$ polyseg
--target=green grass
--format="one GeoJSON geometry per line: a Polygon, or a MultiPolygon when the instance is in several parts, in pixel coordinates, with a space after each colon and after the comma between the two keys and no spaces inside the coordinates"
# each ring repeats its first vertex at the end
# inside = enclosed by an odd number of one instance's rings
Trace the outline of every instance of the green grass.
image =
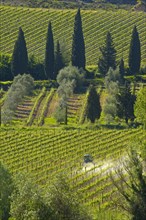
{"type": "MultiPolygon", "coordinates": [[[[44,60],[46,37],[48,22],[50,21],[52,22],[55,44],[58,39],[66,45],[66,50],[70,52],[71,50],[72,39],[74,19],[77,10],[66,9],[64,10],[46,9],[38,8],[40,9],[35,9],[20,7],[0,6],[0,15],[1,25],[0,34],[1,40],[0,51],[3,53],[7,53],[12,54],[13,49],[15,41],[17,37],[18,32],[18,28],[21,26],[25,34],[27,45],[29,55],[34,54],[44,60]]],[[[118,61],[123,57],[127,64],[128,58],[129,45],[132,31],[134,25],[136,25],[140,36],[142,57],[142,65],[146,65],[146,37],[146,25],[145,27],[146,14],[143,12],[130,12],[122,10],[114,11],[98,9],[97,11],[87,10],[81,10],[82,19],[84,36],[86,49],[86,54],[87,66],[93,65],[97,65],[97,62],[100,55],[99,47],[103,45],[107,31],[110,31],[113,37],[113,38],[117,52],[117,59],[118,61]]]]}

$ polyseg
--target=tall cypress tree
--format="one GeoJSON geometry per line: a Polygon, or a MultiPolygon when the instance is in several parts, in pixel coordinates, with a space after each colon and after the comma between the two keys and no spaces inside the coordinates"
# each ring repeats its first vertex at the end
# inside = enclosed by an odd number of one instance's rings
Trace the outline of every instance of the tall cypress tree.
{"type": "Polygon", "coordinates": [[[93,122],[94,124],[95,120],[100,118],[101,110],[100,100],[99,100],[100,98],[98,93],[97,95],[96,88],[95,90],[94,86],[90,86],[89,91],[89,93],[87,103],[87,117],[91,122],[92,124],[93,122]]]}
{"type": "Polygon", "coordinates": [[[120,61],[119,68],[119,72],[122,83],[124,83],[125,70],[124,66],[124,62],[123,57],[120,61]]]}
{"type": "Polygon", "coordinates": [[[116,52],[113,41],[112,37],[110,33],[111,32],[107,32],[105,43],[105,46],[101,47],[100,50],[102,54],[102,56],[103,57],[99,58],[98,65],[99,72],[105,76],[111,66],[113,70],[114,69],[116,68],[116,52]]]}
{"type": "Polygon", "coordinates": [[[46,45],[45,57],[44,68],[45,66],[45,71],[47,79],[55,79],[54,72],[54,44],[53,35],[51,22],[49,22],[47,34],[46,45]]]}
{"type": "Polygon", "coordinates": [[[55,80],[56,78],[56,77],[59,71],[60,70],[65,66],[63,62],[63,59],[60,47],[60,44],[58,40],[57,42],[55,56],[55,72],[54,70],[55,76],[55,80]]]}
{"type": "Polygon", "coordinates": [[[125,85],[125,87],[120,89],[120,93],[117,96],[117,111],[119,118],[124,118],[127,124],[129,119],[133,121],[135,117],[134,114],[134,104],[136,99],[135,95],[131,94],[130,87],[129,85],[125,85]]]}
{"type": "Polygon", "coordinates": [[[26,44],[25,40],[24,33],[21,27],[19,28],[18,37],[15,43],[13,52],[12,56],[11,67],[12,74],[15,76],[19,74],[25,73],[27,72],[28,64],[28,57],[26,44]]]}
{"type": "Polygon", "coordinates": [[[131,74],[134,75],[138,73],[140,68],[141,58],[141,52],[140,41],[138,32],[136,26],[134,26],[131,38],[130,46],[129,55],[129,69],[131,74]]]}
{"type": "Polygon", "coordinates": [[[78,67],[78,68],[82,68],[85,69],[86,62],[85,53],[85,47],[83,34],[82,27],[82,22],[81,17],[80,10],[79,8],[75,17],[74,28],[73,38],[72,47],[72,53],[71,57],[72,65],[78,67]]]}

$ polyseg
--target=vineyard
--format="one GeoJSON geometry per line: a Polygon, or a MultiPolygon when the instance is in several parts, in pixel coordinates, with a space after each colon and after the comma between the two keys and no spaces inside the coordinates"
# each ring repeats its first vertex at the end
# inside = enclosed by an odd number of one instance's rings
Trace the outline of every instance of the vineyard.
{"type": "Polygon", "coordinates": [[[21,171],[26,171],[34,177],[37,184],[44,186],[49,179],[58,174],[63,172],[70,176],[70,180],[73,184],[76,190],[79,190],[83,195],[83,201],[86,205],[95,210],[98,209],[107,209],[111,207],[113,202],[117,199],[116,189],[113,186],[111,180],[108,175],[109,172],[117,168],[126,157],[126,154],[133,141],[138,136],[142,143],[145,138],[145,132],[139,128],[137,129],[114,130],[110,129],[90,130],[79,129],[67,131],[56,129],[49,129],[41,128],[43,129],[36,128],[38,129],[24,129],[20,130],[14,129],[1,129],[0,144],[1,142],[1,154],[0,159],[8,168],[13,175],[21,171]],[[93,158],[93,163],[83,164],[83,158],[85,154],[91,154],[93,158]]]}
{"type": "MultiPolygon", "coordinates": [[[[21,26],[25,34],[27,45],[29,55],[33,54],[41,59],[44,59],[46,38],[46,35],[48,23],[50,20],[52,23],[54,38],[55,42],[59,40],[67,52],[71,51],[72,38],[73,30],[74,18],[77,10],[71,10],[40,9],[35,9],[19,7],[0,6],[0,13],[1,25],[0,34],[1,38],[0,51],[3,53],[13,54],[12,53],[15,41],[17,37],[18,32],[18,28],[21,26]]],[[[146,14],[143,12],[133,12],[121,10],[115,12],[98,9],[97,11],[85,10],[81,11],[86,52],[86,60],[88,66],[93,65],[97,65],[97,62],[100,55],[99,47],[103,45],[107,31],[110,31],[113,37],[115,45],[117,52],[117,58],[118,62],[123,56],[126,64],[128,60],[129,45],[131,37],[131,33],[134,25],[136,25],[140,36],[141,46],[142,61],[142,65],[146,65],[146,26],[144,25],[146,21],[146,14]]]]}

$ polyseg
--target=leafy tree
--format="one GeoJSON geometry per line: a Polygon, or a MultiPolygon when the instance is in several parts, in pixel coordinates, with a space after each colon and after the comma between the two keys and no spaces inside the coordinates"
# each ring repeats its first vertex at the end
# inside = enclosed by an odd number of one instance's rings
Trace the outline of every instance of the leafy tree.
{"type": "Polygon", "coordinates": [[[141,87],[137,94],[137,98],[134,106],[134,111],[136,118],[139,122],[143,123],[143,124],[146,129],[146,87],[141,87]]]}
{"type": "Polygon", "coordinates": [[[58,89],[57,91],[60,98],[60,101],[58,107],[56,108],[55,115],[54,115],[56,119],[59,122],[63,122],[63,120],[66,125],[67,123],[67,100],[71,94],[79,89],[81,84],[82,84],[83,75],[81,74],[80,73],[77,67],[73,66],[69,66],[60,70],[58,75],[57,76],[57,81],[59,85],[58,89]]]}
{"type": "Polygon", "coordinates": [[[43,62],[37,58],[33,55],[32,54],[29,58],[28,63],[28,72],[34,79],[35,80],[42,80],[46,79],[46,75],[45,75],[43,62]]]}
{"type": "Polygon", "coordinates": [[[19,28],[18,37],[15,43],[13,52],[12,56],[11,67],[12,74],[15,76],[19,74],[22,74],[27,72],[28,64],[28,57],[26,44],[24,36],[24,33],[21,27],[19,28]]]}
{"type": "Polygon", "coordinates": [[[107,92],[113,94],[118,93],[118,89],[117,86],[119,86],[121,82],[121,76],[120,78],[119,68],[117,68],[114,70],[110,67],[105,77],[104,83],[105,85],[105,89],[106,87],[107,92]]]}
{"type": "Polygon", "coordinates": [[[80,10],[79,8],[75,17],[74,28],[73,38],[72,47],[72,53],[71,57],[72,65],[77,67],[80,68],[86,69],[85,68],[86,63],[85,52],[85,47],[83,33],[82,28],[82,24],[80,12],[80,10]]]}
{"type": "Polygon", "coordinates": [[[126,85],[125,87],[120,89],[120,92],[117,97],[118,103],[118,115],[120,118],[124,118],[127,124],[129,119],[133,121],[135,117],[134,114],[134,107],[135,99],[136,99],[135,95],[131,94],[130,87],[131,86],[126,85]]]}
{"type": "Polygon", "coordinates": [[[145,220],[146,218],[146,180],[144,176],[143,167],[142,163],[139,157],[139,156],[135,150],[131,150],[128,161],[127,161],[123,164],[122,168],[117,169],[116,173],[116,177],[121,181],[116,181],[114,176],[111,177],[115,186],[116,186],[119,192],[124,200],[122,198],[122,205],[120,202],[120,206],[130,214],[132,220],[145,220]]]}
{"type": "Polygon", "coordinates": [[[49,22],[47,34],[46,44],[45,57],[45,64],[44,62],[45,71],[47,79],[55,79],[54,72],[54,42],[52,28],[51,22],[49,22]]]}
{"type": "Polygon", "coordinates": [[[102,57],[99,58],[98,65],[98,69],[101,74],[105,75],[108,71],[110,67],[114,69],[116,68],[116,52],[113,41],[112,37],[110,33],[111,32],[107,32],[105,43],[105,46],[101,47],[100,50],[102,54],[102,57]]]}
{"type": "Polygon", "coordinates": [[[12,120],[14,116],[14,114],[18,105],[22,100],[24,96],[29,95],[32,93],[33,88],[34,84],[33,79],[30,75],[26,74],[20,75],[20,74],[15,77],[14,78],[13,83],[9,89],[7,95],[6,100],[5,98],[4,104],[2,107],[2,114],[1,112],[2,122],[4,124],[6,124],[12,120]]]}
{"type": "Polygon", "coordinates": [[[141,49],[139,35],[137,29],[137,28],[138,27],[134,26],[132,33],[130,45],[129,54],[129,68],[131,75],[135,75],[139,72],[141,61],[141,49]]]}
{"type": "Polygon", "coordinates": [[[11,175],[8,170],[4,167],[2,163],[0,161],[0,219],[2,220],[6,220],[10,217],[9,213],[10,209],[10,197],[13,190],[13,183],[11,175]]]}
{"type": "Polygon", "coordinates": [[[109,70],[105,78],[105,87],[108,94],[105,101],[103,108],[103,113],[104,111],[106,121],[109,123],[117,116],[117,104],[118,104],[117,100],[117,96],[119,92],[120,77],[119,73],[119,69],[114,70],[111,68],[109,68],[109,70]]]}
{"type": "Polygon", "coordinates": [[[83,74],[81,74],[78,68],[74,66],[67,66],[60,70],[58,75],[57,76],[57,81],[59,85],[60,85],[64,84],[64,91],[66,88],[65,84],[67,83],[72,84],[72,91],[74,92],[80,89],[81,86],[83,81],[83,76],[84,78],[83,74]]]}
{"type": "Polygon", "coordinates": [[[59,42],[58,40],[57,43],[55,55],[55,80],[60,69],[61,70],[65,65],[64,64],[62,55],[59,42]]]}
{"type": "Polygon", "coordinates": [[[64,66],[69,66],[70,62],[70,59],[71,55],[69,49],[68,51],[68,47],[66,43],[65,39],[64,39],[60,41],[60,49],[62,54],[62,58],[63,60],[64,66]]]}
{"type": "Polygon", "coordinates": [[[90,86],[89,91],[89,93],[87,103],[87,117],[93,124],[95,121],[95,120],[100,118],[101,111],[100,98],[99,94],[97,94],[97,92],[94,86],[90,86]]]}
{"type": "Polygon", "coordinates": [[[0,81],[6,81],[13,80],[13,76],[11,72],[11,56],[9,55],[4,54],[0,54],[0,81]]]}
{"type": "Polygon", "coordinates": [[[17,175],[14,182],[15,186],[14,190],[11,196],[11,206],[10,213],[13,218],[21,220],[26,220],[30,219],[31,220],[35,219],[40,220],[49,219],[50,214],[51,212],[50,208],[46,205],[39,189],[33,182],[33,179],[28,176],[30,175],[24,174],[17,174],[17,175]]]}
{"type": "Polygon", "coordinates": [[[83,204],[81,203],[80,202],[80,198],[77,192],[74,191],[67,177],[63,175],[59,175],[53,183],[48,189],[46,193],[46,197],[48,198],[48,203],[52,210],[53,210],[52,214],[51,219],[56,220],[91,220],[91,218],[85,209],[83,204]]]}

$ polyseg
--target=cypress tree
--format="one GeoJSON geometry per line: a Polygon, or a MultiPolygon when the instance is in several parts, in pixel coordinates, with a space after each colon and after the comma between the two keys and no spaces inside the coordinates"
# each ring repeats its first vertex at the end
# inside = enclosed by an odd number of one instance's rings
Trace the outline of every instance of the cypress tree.
{"type": "Polygon", "coordinates": [[[119,68],[119,72],[122,83],[124,83],[125,70],[124,66],[124,62],[123,57],[120,61],[119,68]]]}
{"type": "Polygon", "coordinates": [[[46,44],[45,59],[44,66],[45,68],[45,72],[47,79],[53,79],[55,78],[54,73],[54,44],[53,35],[51,22],[49,22],[47,34],[46,44]]]}
{"type": "Polygon", "coordinates": [[[111,35],[110,32],[107,32],[105,43],[105,46],[101,47],[100,50],[102,54],[102,56],[103,57],[99,58],[98,64],[98,68],[99,72],[105,76],[111,66],[113,70],[114,69],[116,68],[116,49],[115,51],[113,40],[111,35]]]}
{"type": "Polygon", "coordinates": [[[94,86],[91,86],[89,89],[89,93],[87,103],[87,118],[92,122],[90,123],[94,123],[95,121],[95,119],[99,119],[100,117],[101,111],[101,107],[99,98],[100,98],[98,93],[97,95],[96,88],[95,90],[94,86]]]}
{"type": "Polygon", "coordinates": [[[12,74],[15,76],[19,74],[22,74],[27,72],[28,64],[28,57],[26,44],[25,40],[24,33],[21,27],[19,28],[18,37],[15,43],[13,52],[12,56],[11,67],[12,74]]]}
{"type": "Polygon", "coordinates": [[[80,68],[86,69],[85,68],[86,61],[85,54],[85,47],[83,34],[82,27],[82,22],[80,13],[80,9],[79,8],[75,17],[74,28],[73,38],[72,47],[72,53],[71,57],[72,65],[77,67],[80,68]]]}
{"type": "Polygon", "coordinates": [[[124,118],[126,123],[128,123],[129,118],[132,122],[133,121],[135,117],[134,114],[134,104],[136,99],[135,95],[132,95],[130,90],[130,86],[129,85],[125,85],[125,87],[120,89],[120,94],[117,95],[117,99],[118,103],[117,108],[118,111],[117,111],[119,118],[124,118]]]}
{"type": "Polygon", "coordinates": [[[63,62],[63,59],[60,47],[59,41],[57,41],[56,49],[55,56],[55,68],[54,66],[55,70],[54,73],[55,71],[55,80],[56,78],[56,77],[59,71],[60,70],[65,66],[63,62]]]}
{"type": "Polygon", "coordinates": [[[134,26],[131,38],[130,46],[129,55],[129,68],[131,75],[135,75],[139,72],[141,60],[141,54],[140,41],[138,32],[136,26],[134,26]]]}

